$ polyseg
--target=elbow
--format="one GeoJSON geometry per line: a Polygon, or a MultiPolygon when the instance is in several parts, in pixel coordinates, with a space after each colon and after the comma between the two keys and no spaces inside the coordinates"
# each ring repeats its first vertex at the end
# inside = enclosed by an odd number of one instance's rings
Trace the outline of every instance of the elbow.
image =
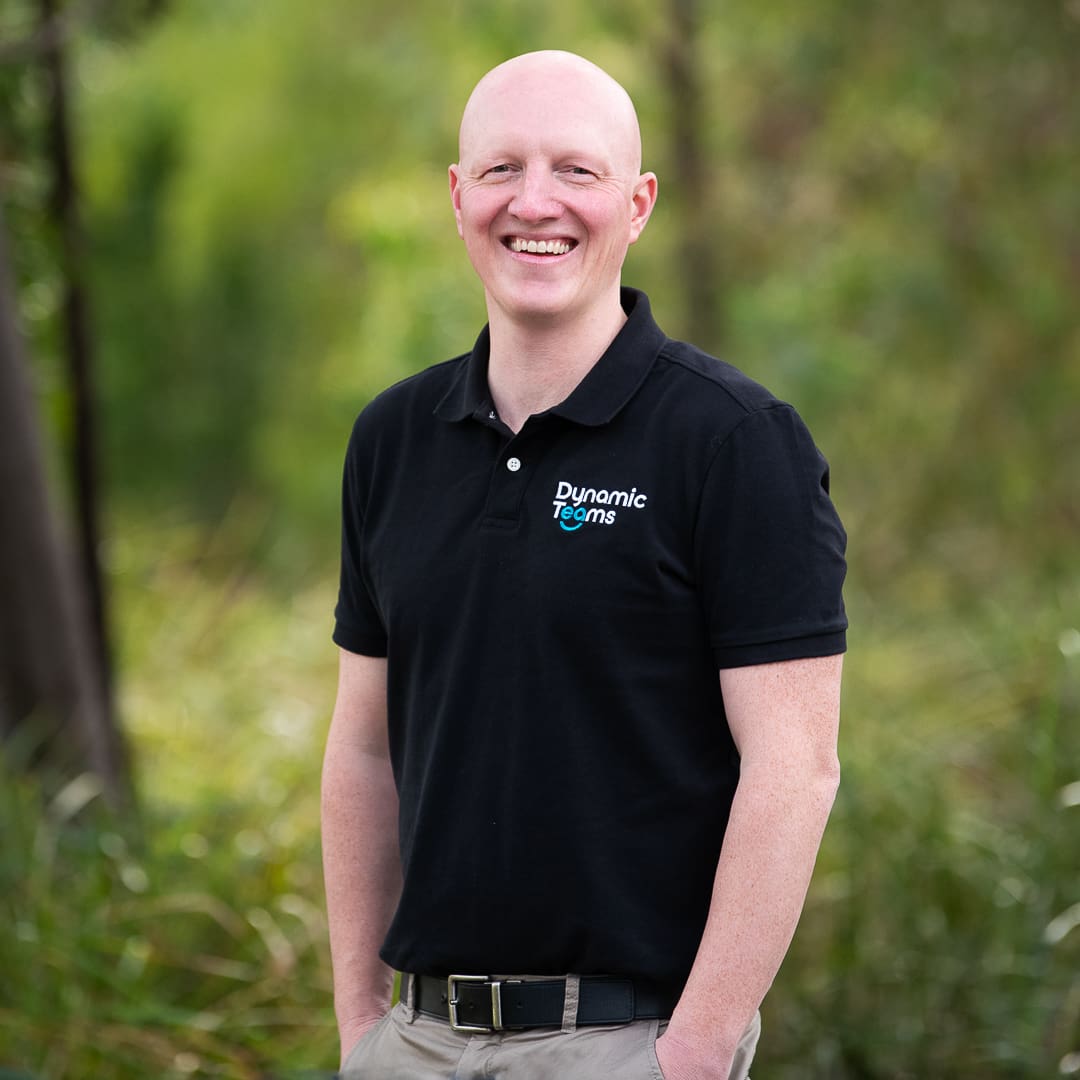
{"type": "Polygon", "coordinates": [[[839,758],[833,753],[826,756],[819,763],[814,775],[814,788],[826,814],[830,811],[834,803],[840,785],[841,769],[839,758]]]}
{"type": "Polygon", "coordinates": [[[739,790],[750,796],[758,794],[771,799],[777,798],[793,808],[800,806],[809,811],[819,811],[828,816],[837,794],[840,780],[840,762],[834,750],[826,752],[813,752],[793,760],[789,759],[778,762],[750,761],[743,759],[740,772],[739,790]]]}

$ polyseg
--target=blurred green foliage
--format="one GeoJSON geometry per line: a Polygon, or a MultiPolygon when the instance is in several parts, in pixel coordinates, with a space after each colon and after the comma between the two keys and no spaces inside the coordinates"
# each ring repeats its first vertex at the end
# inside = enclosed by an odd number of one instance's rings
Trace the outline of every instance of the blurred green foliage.
{"type": "MultiPolygon", "coordinates": [[[[453,226],[445,182],[461,107],[477,76],[507,55],[537,47],[572,47],[611,69],[639,102],[647,163],[661,178],[659,210],[628,262],[626,281],[649,290],[659,321],[673,337],[692,332],[676,245],[685,230],[706,230],[717,248],[723,340],[702,341],[798,405],[832,463],[834,495],[850,531],[850,654],[846,666],[842,791],[799,936],[767,1005],[759,1071],[768,1077],[1039,1078],[1080,1072],[1080,330],[1075,303],[1080,281],[1080,4],[1066,2],[733,0],[704,12],[696,41],[712,187],[703,205],[684,197],[669,138],[673,109],[664,72],[671,11],[639,0],[536,8],[519,0],[356,4],[346,0],[178,0],[101,8],[72,41],[108,480],[108,546],[125,720],[137,744],[142,821],[99,820],[92,789],[76,787],[41,811],[34,784],[8,777],[1,786],[0,1063],[42,1077],[301,1075],[336,1062],[318,866],[318,759],[335,677],[328,632],[335,585],[339,462],[353,414],[384,384],[468,348],[484,319],[481,298],[453,226]]],[[[0,64],[2,174],[44,417],[62,443],[67,407],[57,354],[57,268],[42,214],[41,93],[32,62],[0,64]]],[[[9,38],[30,27],[31,4],[9,0],[0,27],[9,38]]]]}

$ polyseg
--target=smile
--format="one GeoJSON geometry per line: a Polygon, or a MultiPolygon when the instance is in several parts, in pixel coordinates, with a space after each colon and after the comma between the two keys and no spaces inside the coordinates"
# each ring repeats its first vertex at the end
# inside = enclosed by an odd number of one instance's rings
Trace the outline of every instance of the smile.
{"type": "Polygon", "coordinates": [[[512,252],[547,255],[562,255],[567,253],[576,246],[576,241],[562,240],[558,239],[540,240],[527,239],[520,237],[510,237],[504,242],[512,252]]]}

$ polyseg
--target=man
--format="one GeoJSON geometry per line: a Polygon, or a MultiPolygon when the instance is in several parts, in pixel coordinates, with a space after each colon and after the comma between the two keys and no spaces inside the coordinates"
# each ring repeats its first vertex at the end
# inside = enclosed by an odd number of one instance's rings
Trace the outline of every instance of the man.
{"type": "Polygon", "coordinates": [[[483,77],[466,105],[449,186],[458,230],[484,289],[489,321],[472,351],[390,388],[360,414],[346,455],[342,579],[334,638],[341,647],[340,683],[324,764],[324,857],[343,1076],[415,1080],[424,1077],[697,1080],[746,1076],[757,1039],[758,1010],[792,938],[836,787],[840,671],[846,625],[841,597],[844,533],[827,496],[828,470],[794,411],[731,367],[661,333],[643,294],[621,287],[621,265],[656,204],[657,177],[641,170],[638,122],[626,91],[593,64],[564,52],[539,52],[511,59],[483,77]],[[400,1003],[389,1011],[393,969],[403,972],[400,1003]]]}

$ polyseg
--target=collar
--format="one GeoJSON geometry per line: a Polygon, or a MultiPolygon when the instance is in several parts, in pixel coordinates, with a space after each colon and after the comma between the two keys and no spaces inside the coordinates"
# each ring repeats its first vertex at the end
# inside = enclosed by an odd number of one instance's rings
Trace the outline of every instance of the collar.
{"type": "MultiPolygon", "coordinates": [[[[646,293],[624,286],[620,293],[621,305],[629,318],[601,357],[564,401],[547,411],[584,426],[598,426],[610,422],[632,397],[647,375],[666,337],[652,318],[650,305],[646,293]]],[[[449,422],[471,418],[487,422],[493,407],[487,381],[490,341],[489,329],[485,325],[466,361],[459,368],[448,391],[436,407],[435,415],[449,422]]]]}

